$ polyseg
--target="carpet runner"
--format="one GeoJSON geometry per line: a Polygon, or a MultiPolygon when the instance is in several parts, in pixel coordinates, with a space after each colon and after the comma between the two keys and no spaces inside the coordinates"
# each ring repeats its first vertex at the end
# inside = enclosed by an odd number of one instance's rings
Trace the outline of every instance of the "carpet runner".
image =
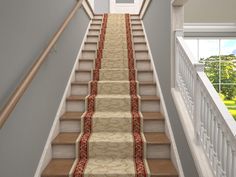
{"type": "Polygon", "coordinates": [[[145,155],[146,143],[142,128],[143,124],[142,114],[139,112],[140,102],[140,97],[137,95],[138,85],[136,78],[136,73],[133,54],[132,38],[130,24],[130,19],[129,15],[111,14],[104,14],[97,56],[93,73],[93,79],[90,83],[90,94],[86,99],[87,110],[82,117],[82,130],[78,144],[78,160],[73,175],[75,177],[127,177],[148,177],[150,173],[147,164],[145,155]]]}

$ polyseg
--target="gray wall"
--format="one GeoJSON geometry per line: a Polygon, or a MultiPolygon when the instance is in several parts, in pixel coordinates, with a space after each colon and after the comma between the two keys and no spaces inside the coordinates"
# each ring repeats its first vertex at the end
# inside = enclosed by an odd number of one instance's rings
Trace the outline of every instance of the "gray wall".
{"type": "MultiPolygon", "coordinates": [[[[44,63],[39,72],[9,118],[0,131],[0,177],[11,177],[15,176],[22,177],[33,177],[39,161],[55,116],[60,102],[79,49],[89,22],[89,19],[82,7],[73,19],[69,26],[63,34],[56,45],[55,51],[50,54],[47,61],[44,63]]],[[[75,4],[76,0],[51,0],[49,1],[15,0],[9,1],[0,1],[0,21],[1,25],[0,32],[0,52],[1,56],[0,63],[0,102],[3,104],[22,76],[40,53],[46,45],[53,34],[58,28],[75,4]]]]}
{"type": "Polygon", "coordinates": [[[189,0],[185,6],[185,22],[188,23],[221,23],[236,22],[236,9],[235,11],[236,4],[236,0],[189,0]]]}
{"type": "Polygon", "coordinates": [[[148,10],[145,15],[143,20],[144,22],[145,28],[153,57],[157,73],[159,78],[160,84],[166,105],[171,125],[174,135],[183,168],[186,177],[199,177],[195,167],[183,130],[181,123],[179,119],[177,111],[171,95],[171,35],[171,0],[152,0],[148,10]]]}
{"type": "Polygon", "coordinates": [[[99,14],[104,13],[109,13],[109,12],[110,6],[109,8],[110,3],[108,2],[111,0],[94,0],[94,9],[95,13],[99,14]]]}

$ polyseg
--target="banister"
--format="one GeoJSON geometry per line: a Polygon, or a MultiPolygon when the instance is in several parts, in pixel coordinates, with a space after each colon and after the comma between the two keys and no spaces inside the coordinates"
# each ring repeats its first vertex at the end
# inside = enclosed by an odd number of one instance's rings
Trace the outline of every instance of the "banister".
{"type": "MultiPolygon", "coordinates": [[[[188,122],[191,122],[194,130],[191,136],[195,137],[196,142],[192,142],[191,148],[196,152],[200,150],[202,154],[207,160],[207,165],[209,165],[209,173],[213,176],[220,177],[224,176],[231,177],[236,176],[235,165],[236,158],[235,154],[236,150],[236,122],[230,114],[204,71],[204,65],[196,62],[196,61],[184,41],[183,35],[177,31],[175,38],[175,84],[174,88],[180,95],[184,105],[180,109],[185,108],[187,115],[188,122]]],[[[198,166],[201,163],[198,158],[198,166]]],[[[203,173],[204,168],[200,167],[203,173]]],[[[184,130],[188,131],[186,126],[184,130]]]]}
{"type": "Polygon", "coordinates": [[[55,34],[51,40],[46,48],[36,60],[20,83],[16,88],[6,103],[3,107],[0,113],[0,127],[1,129],[5,122],[6,121],[20,99],[21,98],[31,82],[33,80],[39,69],[46,60],[49,53],[58,40],[61,35],[64,31],[65,29],[68,25],[71,20],[74,16],[78,9],[80,8],[83,1],[84,0],[78,0],[78,1],[65,20],[59,29],[55,34]]]}

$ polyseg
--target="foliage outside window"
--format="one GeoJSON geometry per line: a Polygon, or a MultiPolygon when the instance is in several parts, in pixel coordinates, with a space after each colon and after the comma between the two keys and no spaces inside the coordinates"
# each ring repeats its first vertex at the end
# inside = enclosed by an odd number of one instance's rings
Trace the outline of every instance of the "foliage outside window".
{"type": "Polygon", "coordinates": [[[222,38],[186,38],[186,41],[189,47],[196,59],[196,60],[205,64],[205,72],[216,90],[234,118],[236,119],[236,39],[230,38],[232,39],[222,38]]]}

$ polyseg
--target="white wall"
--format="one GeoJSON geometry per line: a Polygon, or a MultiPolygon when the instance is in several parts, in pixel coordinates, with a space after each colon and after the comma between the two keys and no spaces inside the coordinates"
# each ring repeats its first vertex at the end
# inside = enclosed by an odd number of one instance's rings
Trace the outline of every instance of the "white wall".
{"type": "Polygon", "coordinates": [[[236,9],[235,11],[236,5],[236,0],[188,0],[187,4],[185,6],[185,22],[188,23],[228,23],[232,22],[236,23],[236,9]]]}

